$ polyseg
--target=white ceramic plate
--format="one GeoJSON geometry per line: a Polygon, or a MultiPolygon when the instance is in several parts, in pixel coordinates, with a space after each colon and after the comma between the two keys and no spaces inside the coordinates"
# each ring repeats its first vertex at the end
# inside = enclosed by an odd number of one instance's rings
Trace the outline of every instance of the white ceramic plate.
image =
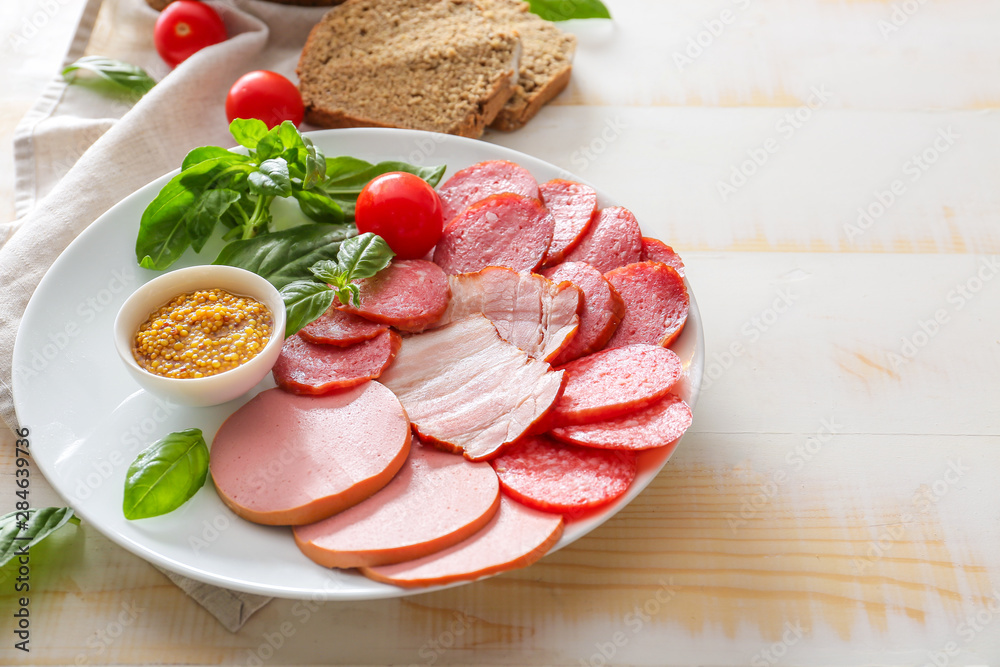
{"type": "MultiPolygon", "coordinates": [[[[247,592],[293,598],[352,600],[401,596],[433,589],[406,590],[367,579],[353,571],[330,571],[312,562],[296,548],[288,528],[259,526],[240,519],[224,506],[210,483],[179,510],[159,518],[128,522],[121,511],[126,470],[139,451],[169,432],[196,427],[210,440],[224,419],[258,391],[274,385],[269,375],[251,394],[218,407],[187,408],[169,404],[141,390],[116,356],[112,335],[114,318],[127,295],[159,273],[138,268],[133,250],[141,212],[173,174],[169,174],[134,193],[99,218],[67,248],[44,277],[28,305],[14,348],[14,392],[19,422],[29,429],[34,459],[49,482],[82,519],[125,548],[162,567],[204,582],[247,592]]],[[[457,170],[485,159],[507,159],[526,167],[541,182],[557,177],[581,180],[548,163],[493,144],[456,137],[401,130],[353,129],[316,132],[309,135],[329,156],[350,155],[371,161],[392,160],[449,165],[445,179],[457,170]]],[[[596,513],[568,525],[557,549],[572,543],[614,515],[645,488],[665,464],[674,447],[666,447],[641,453],[637,478],[625,496],[596,513]]],[[[692,293],[687,327],[672,347],[684,362],[686,377],[678,392],[693,407],[705,366],[701,318],[692,293]]],[[[209,244],[199,256],[189,251],[175,267],[210,263],[222,244],[209,244]]],[[[274,208],[276,215],[299,215],[293,204],[274,208]]],[[[600,192],[600,205],[628,205],[600,192]]],[[[658,237],[657,229],[646,226],[645,234],[658,237]]]]}

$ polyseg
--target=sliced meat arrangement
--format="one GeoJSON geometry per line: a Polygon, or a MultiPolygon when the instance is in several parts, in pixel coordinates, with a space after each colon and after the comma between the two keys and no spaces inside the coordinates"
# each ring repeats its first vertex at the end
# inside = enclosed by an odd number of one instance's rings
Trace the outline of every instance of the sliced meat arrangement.
{"type": "Polygon", "coordinates": [[[617,292],[597,269],[584,262],[565,262],[542,272],[542,275],[556,283],[568,281],[577,286],[583,294],[583,302],[579,314],[579,327],[576,334],[552,361],[553,365],[560,365],[603,348],[614,332],[625,313],[625,304],[617,292]]]}
{"type": "Polygon", "coordinates": [[[598,201],[596,191],[591,187],[575,182],[560,179],[556,179],[538,186],[542,202],[553,216],[555,223],[553,238],[544,261],[544,266],[551,266],[563,261],[564,255],[578,244],[588,229],[597,210],[598,201]]]}
{"type": "Polygon", "coordinates": [[[318,395],[360,384],[380,376],[391,363],[400,347],[400,335],[388,330],[371,339],[348,347],[312,343],[305,340],[298,334],[289,337],[284,343],[280,354],[272,370],[275,381],[280,387],[292,393],[318,395]]]}
{"type": "Polygon", "coordinates": [[[681,377],[682,365],[677,355],[671,350],[653,345],[637,344],[620,348],[608,349],[571,362],[563,367],[567,376],[563,393],[553,408],[551,417],[553,425],[579,424],[614,418],[648,405],[665,396],[681,377]]]}
{"type": "Polygon", "coordinates": [[[362,574],[377,581],[405,587],[437,585],[470,580],[505,571],[530,565],[542,557],[561,538],[563,527],[562,516],[534,510],[501,495],[500,508],[488,524],[471,538],[437,553],[415,560],[396,564],[361,569],[362,574]]]}
{"type": "Polygon", "coordinates": [[[505,493],[528,506],[544,511],[577,514],[608,503],[622,495],[636,477],[637,465],[635,453],[628,451],[618,452],[582,447],[556,442],[544,437],[533,437],[520,442],[491,461],[505,493]]]}
{"type": "Polygon", "coordinates": [[[615,269],[604,275],[621,296],[627,307],[626,313],[613,336],[607,343],[607,347],[617,347],[638,343],[669,346],[680,333],[686,321],[689,307],[689,297],[683,280],[674,268],[660,262],[640,262],[615,269]]]}
{"type": "Polygon", "coordinates": [[[388,484],[407,459],[411,438],[410,423],[398,399],[385,386],[372,382],[323,397],[294,395],[276,388],[261,392],[224,421],[212,443],[210,469],[218,494],[236,514],[251,521],[269,525],[295,525],[315,522],[358,503],[388,484]]]}
{"type": "Polygon", "coordinates": [[[382,565],[417,559],[458,543],[474,534],[493,517],[500,503],[498,478],[488,463],[471,463],[454,454],[441,451],[418,443],[413,443],[406,463],[389,484],[375,495],[346,510],[319,522],[294,528],[296,544],[308,557],[324,566],[342,568],[382,565]]]}
{"type": "Polygon", "coordinates": [[[681,437],[693,421],[690,407],[675,394],[669,394],[661,400],[639,411],[614,419],[587,424],[561,427],[552,430],[551,435],[563,441],[591,447],[624,450],[641,450],[669,445],[681,437]]]}
{"type": "Polygon", "coordinates": [[[434,261],[448,274],[475,272],[487,266],[504,266],[517,270],[534,270],[539,267],[551,243],[555,222],[553,217],[537,199],[507,193],[493,195],[472,205],[459,214],[447,224],[434,253],[434,261]]]}
{"type": "Polygon", "coordinates": [[[360,296],[360,307],[355,308],[352,304],[338,305],[341,310],[358,315],[370,321],[390,325],[404,331],[420,331],[440,318],[447,306],[449,295],[447,276],[434,262],[419,260],[396,260],[374,277],[358,281],[360,296]]]}
{"type": "Polygon", "coordinates": [[[572,284],[554,282],[536,274],[522,273],[503,267],[488,267],[478,272],[461,274],[448,277],[452,296],[447,310],[437,324],[442,326],[478,313],[487,317],[495,326],[501,338],[511,343],[537,360],[549,361],[574,339],[581,319],[577,315],[581,305],[581,291],[572,284]]]}
{"type": "Polygon", "coordinates": [[[589,229],[576,246],[566,254],[565,261],[582,261],[590,264],[603,273],[624,265],[640,261],[642,249],[641,233],[637,220],[631,212],[621,207],[611,207],[600,210],[595,216],[589,229]]]}
{"type": "Polygon", "coordinates": [[[656,238],[642,237],[642,250],[641,261],[657,261],[668,265],[675,269],[679,275],[683,278],[685,274],[684,265],[680,257],[672,248],[656,238]]]}
{"type": "Polygon", "coordinates": [[[327,344],[341,346],[349,346],[375,337],[388,329],[388,325],[376,323],[331,306],[321,317],[302,328],[298,333],[305,341],[318,344],[327,344]]]}
{"type": "Polygon", "coordinates": [[[457,172],[437,189],[442,205],[445,224],[473,204],[492,195],[504,193],[512,193],[535,199],[539,199],[539,188],[537,182],[530,172],[515,163],[503,160],[496,160],[478,163],[457,172]]]}
{"type": "Polygon", "coordinates": [[[547,363],[533,359],[524,352],[499,337],[494,326],[482,315],[473,315],[448,326],[405,339],[395,362],[380,380],[398,396],[415,428],[422,437],[454,451],[461,451],[470,461],[487,459],[503,446],[516,440],[543,417],[557,399],[562,389],[563,373],[551,370],[547,363]]]}

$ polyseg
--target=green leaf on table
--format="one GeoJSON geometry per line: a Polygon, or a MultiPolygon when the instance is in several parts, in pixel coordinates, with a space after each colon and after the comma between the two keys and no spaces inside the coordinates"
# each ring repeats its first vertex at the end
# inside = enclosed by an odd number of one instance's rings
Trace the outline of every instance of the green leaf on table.
{"type": "Polygon", "coordinates": [[[209,452],[204,438],[200,429],[189,429],[169,434],[140,453],[129,467],[126,477],[123,502],[124,516],[130,520],[159,516],[173,511],[189,500],[206,483],[209,467],[209,452]]]}
{"type": "Polygon", "coordinates": [[[251,192],[258,195],[287,197],[293,193],[289,175],[288,164],[284,159],[279,157],[263,161],[257,169],[248,175],[248,181],[251,192]]]}
{"type": "Polygon", "coordinates": [[[43,507],[12,512],[0,518],[0,568],[5,565],[21,552],[28,550],[69,522],[79,525],[80,521],[74,514],[73,509],[66,507],[43,507]]]}
{"type": "Polygon", "coordinates": [[[258,143],[268,132],[266,124],[262,121],[258,119],[248,119],[236,118],[230,124],[229,130],[236,142],[252,151],[256,149],[258,143]]]}
{"type": "Polygon", "coordinates": [[[62,76],[67,82],[89,85],[95,82],[109,82],[121,91],[130,93],[140,97],[153,88],[156,82],[144,69],[128,63],[100,56],[85,56],[63,69],[62,76]],[[91,77],[79,77],[81,71],[96,75],[91,77]]]}
{"type": "Polygon", "coordinates": [[[561,21],[573,19],[586,19],[597,18],[610,19],[611,15],[606,6],[599,0],[528,0],[531,12],[546,20],[553,21],[561,21]]]}
{"type": "Polygon", "coordinates": [[[295,190],[292,195],[298,200],[300,208],[304,214],[315,222],[329,224],[343,224],[345,215],[339,205],[328,197],[310,190],[295,190]]]}
{"type": "Polygon", "coordinates": [[[187,214],[187,230],[191,241],[191,245],[195,252],[200,252],[211,235],[217,222],[223,218],[230,206],[240,199],[241,195],[238,191],[226,189],[213,189],[203,191],[192,205],[187,214]]]}
{"type": "Polygon", "coordinates": [[[256,273],[268,280],[278,289],[293,281],[311,279],[310,267],[317,262],[326,259],[336,259],[342,241],[356,234],[356,229],[351,225],[304,225],[278,232],[274,232],[249,239],[234,241],[225,246],[213,263],[240,267],[256,273]]]}
{"type": "Polygon", "coordinates": [[[316,278],[331,285],[342,303],[353,302],[356,308],[360,306],[359,288],[353,281],[372,277],[389,265],[395,253],[381,237],[372,233],[366,233],[346,240],[341,244],[336,263],[329,260],[320,261],[309,268],[316,278]]]}
{"type": "Polygon", "coordinates": [[[342,156],[333,158],[326,158],[326,179],[316,186],[341,206],[347,220],[353,220],[357,198],[364,186],[375,177],[382,174],[397,171],[402,171],[414,174],[425,180],[433,187],[438,184],[446,169],[445,165],[434,167],[421,167],[397,161],[386,161],[374,164],[352,157],[342,156]]]}
{"type": "Polygon", "coordinates": [[[318,318],[329,309],[337,293],[325,284],[310,280],[298,280],[287,284],[281,288],[280,293],[285,304],[286,316],[286,326],[285,330],[286,338],[296,333],[303,327],[318,318]]]}

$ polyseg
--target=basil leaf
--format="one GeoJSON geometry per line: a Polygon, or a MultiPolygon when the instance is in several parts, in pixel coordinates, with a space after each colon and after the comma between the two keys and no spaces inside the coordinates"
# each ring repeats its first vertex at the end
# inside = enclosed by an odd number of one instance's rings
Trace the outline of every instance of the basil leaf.
{"type": "Polygon", "coordinates": [[[223,248],[214,263],[240,267],[254,272],[268,280],[279,289],[292,281],[312,278],[308,268],[320,260],[337,258],[341,241],[357,233],[353,226],[304,225],[244,240],[233,241],[223,248]]]}
{"type": "Polygon", "coordinates": [[[337,269],[344,277],[345,282],[372,277],[390,264],[392,258],[395,254],[383,238],[370,232],[346,240],[341,244],[337,259],[337,269]]]}
{"type": "Polygon", "coordinates": [[[287,120],[281,123],[278,127],[278,135],[282,143],[286,149],[301,146],[305,138],[299,132],[292,122],[287,120]]]}
{"type": "Polygon", "coordinates": [[[263,161],[257,169],[248,175],[248,182],[250,186],[250,191],[258,195],[279,196],[286,197],[292,195],[292,191],[287,162],[281,157],[263,161]]]}
{"type": "Polygon", "coordinates": [[[78,73],[82,70],[97,75],[97,81],[106,81],[112,83],[120,90],[134,94],[140,97],[153,88],[156,83],[148,73],[140,67],[124,62],[100,56],[87,56],[80,59],[63,69],[62,76],[68,83],[88,83],[87,79],[80,79],[78,73]]]}
{"type": "Polygon", "coordinates": [[[280,292],[284,302],[286,311],[286,338],[296,333],[303,327],[318,318],[330,308],[336,295],[334,291],[324,284],[309,280],[298,280],[287,284],[281,288],[280,292]]]}
{"type": "Polygon", "coordinates": [[[328,197],[309,190],[298,190],[293,193],[299,204],[300,208],[304,214],[315,222],[331,224],[343,224],[345,215],[339,205],[328,197]]]}
{"type": "Polygon", "coordinates": [[[236,141],[241,145],[252,151],[256,149],[258,143],[268,132],[266,124],[262,121],[258,119],[250,119],[236,118],[230,124],[230,132],[236,141]]]}
{"type": "Polygon", "coordinates": [[[276,126],[264,135],[259,141],[255,150],[257,159],[262,162],[281,155],[285,147],[282,140],[279,136],[279,126],[276,126]]]}
{"type": "Polygon", "coordinates": [[[303,188],[307,190],[311,189],[321,182],[326,176],[326,159],[323,153],[309,138],[302,137],[306,152],[305,165],[305,175],[303,181],[303,188]]]}
{"type": "Polygon", "coordinates": [[[221,219],[233,203],[240,199],[241,194],[233,190],[225,189],[204,190],[187,213],[187,230],[191,241],[191,245],[195,252],[200,252],[211,235],[217,221],[221,219]]]}
{"type": "Polygon", "coordinates": [[[79,525],[81,521],[74,514],[73,509],[66,507],[44,507],[12,512],[0,518],[0,567],[4,566],[16,556],[18,551],[24,552],[37,544],[69,522],[79,525]]]}
{"type": "Polygon", "coordinates": [[[414,174],[424,179],[433,187],[438,184],[446,169],[444,165],[436,167],[421,167],[395,161],[388,161],[372,164],[356,158],[342,156],[326,159],[326,180],[317,186],[341,207],[347,220],[353,221],[357,197],[366,184],[379,175],[395,171],[402,171],[414,174]]]}
{"type": "Polygon", "coordinates": [[[229,159],[233,162],[249,162],[249,157],[236,153],[231,152],[227,149],[215,146],[202,146],[194,149],[187,154],[182,163],[181,167],[182,171],[186,170],[197,164],[213,158],[225,158],[229,159]]]}
{"type": "Polygon", "coordinates": [[[209,452],[204,438],[200,429],[189,429],[169,434],[140,453],[127,470],[124,492],[123,509],[125,517],[130,520],[154,517],[171,512],[187,502],[205,483],[209,469],[209,452]]]}
{"type": "Polygon", "coordinates": [[[606,6],[599,0],[528,0],[531,12],[549,21],[561,21],[573,19],[582,19],[599,18],[610,19],[611,16],[606,6]]]}

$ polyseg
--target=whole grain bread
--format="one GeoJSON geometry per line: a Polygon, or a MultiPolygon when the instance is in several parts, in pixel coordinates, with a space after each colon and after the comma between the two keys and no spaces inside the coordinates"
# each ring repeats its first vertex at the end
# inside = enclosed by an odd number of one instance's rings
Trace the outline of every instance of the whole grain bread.
{"type": "Polygon", "coordinates": [[[325,127],[348,127],[367,126],[413,128],[478,138],[513,94],[521,47],[516,32],[487,20],[474,0],[349,0],[329,11],[313,29],[304,48],[297,68],[307,121],[325,127]]]}
{"type": "Polygon", "coordinates": [[[520,0],[477,0],[483,8],[485,16],[503,27],[516,30],[521,38],[522,50],[518,79],[514,92],[490,127],[508,131],[520,128],[538,112],[542,106],[551,100],[566,87],[569,82],[576,43],[576,36],[563,32],[550,22],[530,13],[528,3],[520,0]]]}

